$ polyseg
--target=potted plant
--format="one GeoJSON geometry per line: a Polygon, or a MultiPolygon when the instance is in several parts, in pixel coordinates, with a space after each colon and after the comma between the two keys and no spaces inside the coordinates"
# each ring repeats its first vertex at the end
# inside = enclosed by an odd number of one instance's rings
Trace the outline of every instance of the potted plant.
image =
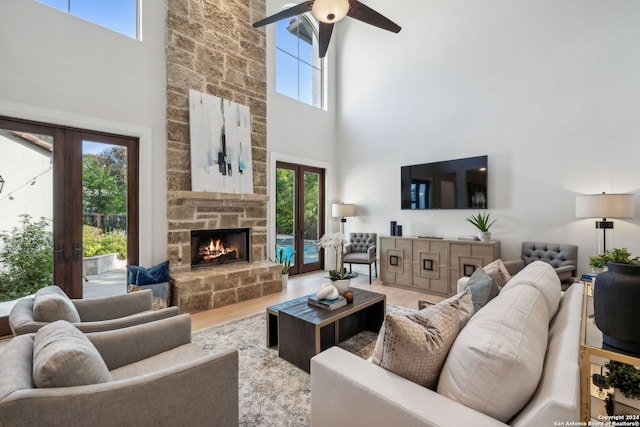
{"type": "Polygon", "coordinates": [[[351,278],[351,274],[345,272],[344,263],[345,244],[348,242],[342,233],[336,233],[334,234],[326,234],[319,240],[318,245],[323,248],[333,248],[336,256],[335,269],[329,271],[329,276],[332,283],[338,290],[341,295],[348,289],[349,283],[351,278]]]}
{"type": "Polygon", "coordinates": [[[289,272],[291,266],[291,262],[295,251],[288,255],[284,255],[284,249],[280,248],[276,253],[276,262],[282,265],[282,285],[283,289],[287,287],[289,272]]]}
{"type": "Polygon", "coordinates": [[[614,392],[612,396],[613,404],[611,415],[616,412],[615,407],[616,403],[620,403],[635,408],[640,408],[640,379],[640,370],[631,365],[625,363],[614,361],[610,361],[605,366],[607,369],[605,376],[607,383],[614,388],[614,392]]]}
{"type": "Polygon", "coordinates": [[[478,229],[478,236],[481,241],[490,241],[491,239],[490,227],[498,220],[496,219],[491,221],[489,211],[485,214],[480,212],[475,215],[471,215],[466,218],[467,221],[473,225],[478,229]]]}
{"type": "Polygon", "coordinates": [[[606,268],[609,262],[632,263],[636,263],[640,262],[640,258],[636,257],[632,259],[631,254],[626,248],[614,248],[609,250],[608,250],[603,253],[589,258],[589,265],[593,270],[595,272],[601,272],[605,268],[606,268]]]}

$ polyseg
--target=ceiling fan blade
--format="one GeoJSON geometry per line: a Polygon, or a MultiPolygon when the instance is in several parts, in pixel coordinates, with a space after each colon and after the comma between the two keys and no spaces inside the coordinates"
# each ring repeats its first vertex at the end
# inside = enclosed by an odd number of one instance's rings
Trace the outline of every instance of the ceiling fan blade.
{"type": "Polygon", "coordinates": [[[319,58],[323,58],[326,54],[328,48],[332,33],[334,24],[333,23],[327,24],[328,23],[319,22],[319,58]]]}
{"type": "Polygon", "coordinates": [[[276,22],[283,19],[301,14],[307,12],[311,10],[314,2],[313,0],[304,2],[275,14],[265,18],[259,21],[254,23],[253,26],[255,28],[276,22]]]}
{"type": "Polygon", "coordinates": [[[353,18],[374,26],[380,28],[396,33],[400,31],[402,28],[384,16],[372,9],[356,0],[350,0],[351,6],[347,15],[353,18]]]}

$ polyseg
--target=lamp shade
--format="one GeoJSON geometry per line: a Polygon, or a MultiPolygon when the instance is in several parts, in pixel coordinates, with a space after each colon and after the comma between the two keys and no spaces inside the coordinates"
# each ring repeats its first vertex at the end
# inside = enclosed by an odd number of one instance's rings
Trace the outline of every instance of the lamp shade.
{"type": "Polygon", "coordinates": [[[346,16],[349,10],[350,5],[349,0],[315,0],[312,7],[312,14],[320,21],[328,24],[337,22],[346,16]]]}
{"type": "Polygon", "coordinates": [[[332,217],[351,217],[355,216],[355,205],[351,204],[332,204],[332,217]]]}
{"type": "Polygon", "coordinates": [[[635,196],[632,194],[611,194],[603,193],[601,194],[587,195],[577,196],[576,201],[576,217],[595,218],[631,218],[635,216],[635,205],[634,200],[635,196]]]}

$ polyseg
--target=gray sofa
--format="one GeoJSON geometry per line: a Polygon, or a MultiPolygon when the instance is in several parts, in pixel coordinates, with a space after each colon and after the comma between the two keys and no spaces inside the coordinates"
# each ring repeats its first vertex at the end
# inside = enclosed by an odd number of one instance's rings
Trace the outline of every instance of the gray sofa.
{"type": "MultiPolygon", "coordinates": [[[[75,329],[78,335],[53,355],[63,354],[64,360],[71,360],[72,365],[62,374],[39,360],[48,347],[38,347],[37,340],[58,325],[53,324],[37,333],[14,337],[0,354],[0,426],[92,426],[237,426],[239,418],[238,399],[238,354],[235,349],[214,354],[206,351],[191,342],[191,317],[187,313],[154,322],[113,331],[83,334],[75,329]],[[42,372],[48,373],[48,382],[78,381],[77,376],[94,375],[95,368],[78,351],[86,337],[93,345],[89,352],[93,358],[102,359],[106,365],[108,379],[103,382],[69,386],[43,386],[36,388],[34,384],[42,380],[42,372]]],[[[64,328],[58,328],[52,345],[64,340],[64,328]]],[[[65,328],[70,323],[60,321],[65,328]]]]}
{"type": "Polygon", "coordinates": [[[68,320],[83,332],[95,332],[113,330],[154,321],[178,315],[179,307],[169,307],[165,309],[153,310],[153,298],[151,290],[146,290],[108,297],[93,299],[70,299],[58,286],[49,286],[39,290],[33,298],[24,298],[18,301],[12,308],[9,317],[9,324],[14,335],[18,335],[37,332],[40,328],[55,320],[68,320]],[[40,311],[37,304],[40,299],[44,301],[39,305],[40,311]]]}
{"type": "MultiPolygon", "coordinates": [[[[576,283],[560,296],[559,279],[551,266],[539,261],[531,264],[510,280],[495,298],[473,315],[454,341],[443,367],[436,391],[421,386],[337,347],[332,347],[311,359],[312,426],[344,425],[353,426],[459,426],[463,425],[484,426],[552,426],[559,421],[578,421],[580,413],[579,344],[583,295],[583,287],[576,283]],[[525,327],[520,330],[522,340],[540,340],[543,347],[539,357],[540,371],[508,368],[496,355],[502,351],[490,351],[472,363],[461,363],[457,356],[469,349],[473,352],[490,345],[493,340],[509,336],[514,329],[499,327],[494,330],[484,325],[493,316],[499,318],[512,306],[525,291],[556,304],[557,310],[551,319],[543,316],[554,311],[542,309],[543,321],[538,320],[536,328],[525,327]],[[492,405],[499,411],[512,394],[520,394],[519,380],[534,375],[533,393],[514,415],[502,421],[492,415],[492,405]],[[464,392],[456,397],[443,394],[443,384],[458,374],[469,377],[465,382],[478,384],[473,392],[488,402],[481,408],[472,408],[465,400],[474,399],[471,392],[464,392]],[[483,362],[495,369],[484,369],[479,367],[483,362]]],[[[530,356],[528,352],[515,353],[514,359],[530,356]]],[[[530,322],[529,315],[522,322],[530,322]]]]}

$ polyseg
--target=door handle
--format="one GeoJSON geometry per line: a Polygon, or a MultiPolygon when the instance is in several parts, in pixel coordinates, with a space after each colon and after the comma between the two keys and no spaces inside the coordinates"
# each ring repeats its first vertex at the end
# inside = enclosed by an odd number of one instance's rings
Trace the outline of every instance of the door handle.
{"type": "Polygon", "coordinates": [[[53,251],[55,252],[53,253],[57,254],[57,261],[60,265],[61,264],[64,262],[64,245],[63,243],[59,243],[58,245],[58,249],[53,251]]]}
{"type": "Polygon", "coordinates": [[[80,259],[79,258],[78,253],[82,253],[83,252],[83,248],[81,247],[79,243],[75,242],[73,244],[73,261],[76,262],[80,259]]]}

